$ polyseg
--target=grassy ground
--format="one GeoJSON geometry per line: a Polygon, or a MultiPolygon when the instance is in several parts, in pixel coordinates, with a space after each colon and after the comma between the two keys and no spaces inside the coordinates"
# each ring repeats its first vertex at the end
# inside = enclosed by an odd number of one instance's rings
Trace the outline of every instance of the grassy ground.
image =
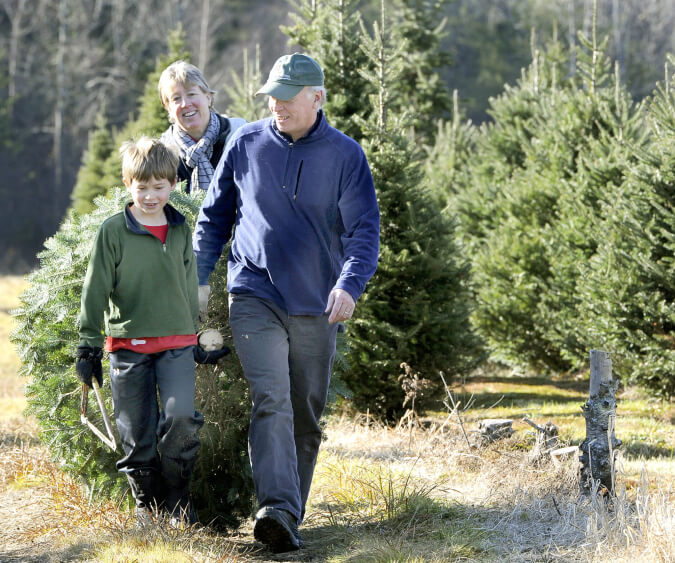
{"type": "Polygon", "coordinates": [[[22,278],[0,278],[0,467],[0,561],[208,562],[231,561],[419,562],[474,561],[675,561],[675,458],[675,409],[673,405],[649,400],[635,390],[624,391],[619,399],[616,434],[622,441],[616,500],[608,502],[600,497],[579,498],[576,455],[556,465],[548,457],[535,464],[530,459],[534,439],[531,427],[522,421],[524,416],[542,425],[550,421],[559,427],[561,446],[579,444],[586,433],[580,407],[585,401],[589,382],[583,378],[524,377],[497,371],[481,372],[451,388],[459,412],[438,412],[422,420],[408,419],[395,428],[381,426],[366,415],[335,413],[328,420],[303,532],[307,548],[293,554],[273,556],[252,540],[250,523],[223,535],[206,528],[179,531],[160,526],[138,533],[129,514],[112,502],[88,497],[75,481],[59,472],[38,440],[36,423],[21,414],[25,406],[16,356],[7,339],[12,325],[8,310],[16,306],[22,278]],[[491,445],[477,445],[476,428],[484,418],[511,418],[516,433],[491,445]]]}

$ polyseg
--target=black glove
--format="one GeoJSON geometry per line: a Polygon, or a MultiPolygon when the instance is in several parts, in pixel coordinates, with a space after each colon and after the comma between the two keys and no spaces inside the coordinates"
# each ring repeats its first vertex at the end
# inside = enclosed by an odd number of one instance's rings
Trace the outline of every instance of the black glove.
{"type": "Polygon", "coordinates": [[[193,349],[194,361],[199,364],[216,364],[219,359],[230,353],[230,349],[226,347],[206,352],[200,345],[195,345],[193,349]]]}
{"type": "Polygon", "coordinates": [[[95,377],[100,387],[103,383],[102,372],[102,349],[98,347],[82,346],[78,346],[77,351],[76,372],[80,381],[90,387],[92,386],[92,376],[95,377]]]}

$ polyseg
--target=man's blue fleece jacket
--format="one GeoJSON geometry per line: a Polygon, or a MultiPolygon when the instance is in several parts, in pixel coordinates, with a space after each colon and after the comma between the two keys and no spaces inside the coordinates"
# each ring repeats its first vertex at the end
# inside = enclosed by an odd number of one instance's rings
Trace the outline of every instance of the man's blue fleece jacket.
{"type": "Polygon", "coordinates": [[[322,315],[330,292],[334,287],[347,291],[356,301],[364,290],[366,283],[375,272],[379,249],[379,210],[372,176],[364,153],[358,143],[328,124],[320,110],[316,123],[307,135],[295,142],[277,130],[271,118],[244,125],[232,137],[215,172],[198,217],[193,240],[200,285],[205,285],[234,229],[228,259],[227,290],[232,293],[245,293],[271,300],[292,315],[322,315]]]}

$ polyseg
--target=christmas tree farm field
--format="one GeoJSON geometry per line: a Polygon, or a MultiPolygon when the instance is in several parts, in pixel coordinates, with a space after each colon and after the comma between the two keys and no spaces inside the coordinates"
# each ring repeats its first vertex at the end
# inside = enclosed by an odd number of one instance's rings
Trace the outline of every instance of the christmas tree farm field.
{"type": "Polygon", "coordinates": [[[630,388],[618,396],[616,435],[622,442],[615,499],[580,498],[575,456],[556,464],[546,458],[532,464],[533,429],[522,421],[524,416],[542,425],[551,420],[559,429],[560,446],[580,444],[585,430],[580,407],[586,400],[588,378],[527,377],[486,369],[451,387],[452,398],[459,407],[454,413],[445,408],[421,418],[411,414],[396,426],[383,426],[367,414],[336,408],[328,419],[303,531],[306,547],[296,553],[272,555],[253,540],[249,519],[236,528],[215,530],[205,522],[193,530],[175,530],[160,526],[136,532],[131,514],[122,499],[86,494],[76,477],[60,471],[39,439],[36,421],[21,414],[26,404],[17,356],[8,340],[13,318],[9,315],[26,283],[21,278],[0,278],[0,476],[0,561],[332,561],[652,561],[675,560],[675,459],[675,412],[671,404],[649,400],[630,388]],[[487,418],[512,418],[514,435],[490,444],[478,442],[477,423],[487,418]]]}

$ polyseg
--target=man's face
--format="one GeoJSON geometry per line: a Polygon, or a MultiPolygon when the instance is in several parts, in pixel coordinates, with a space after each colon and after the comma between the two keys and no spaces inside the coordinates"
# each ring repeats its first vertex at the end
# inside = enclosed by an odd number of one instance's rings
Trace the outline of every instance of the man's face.
{"type": "Polygon", "coordinates": [[[274,118],[278,130],[291,136],[294,141],[298,140],[306,134],[314,124],[319,106],[321,96],[320,92],[315,92],[309,87],[304,87],[295,97],[290,100],[279,100],[269,95],[268,102],[268,106],[274,118]]]}

